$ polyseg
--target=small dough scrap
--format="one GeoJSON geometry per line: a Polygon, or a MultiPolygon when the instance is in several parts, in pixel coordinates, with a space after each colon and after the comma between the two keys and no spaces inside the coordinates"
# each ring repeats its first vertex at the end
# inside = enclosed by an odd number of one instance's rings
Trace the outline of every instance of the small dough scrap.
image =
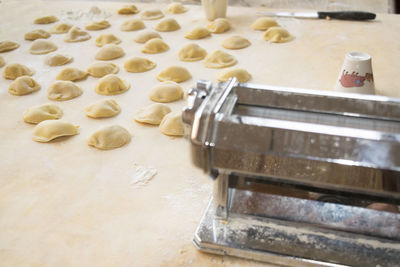
{"type": "Polygon", "coordinates": [[[119,38],[112,34],[102,34],[97,37],[95,41],[96,42],[96,46],[101,47],[102,47],[107,44],[116,44],[116,45],[121,43],[121,41],[119,38]]]}
{"type": "Polygon", "coordinates": [[[34,92],[39,90],[41,87],[34,79],[29,76],[20,76],[14,81],[10,84],[8,91],[10,94],[19,96],[24,95],[30,94],[34,92]]]}
{"type": "Polygon", "coordinates": [[[251,28],[254,30],[259,30],[264,31],[270,28],[270,27],[279,26],[279,25],[274,19],[267,17],[261,17],[252,23],[251,28]]]}
{"type": "Polygon", "coordinates": [[[61,108],[58,106],[54,104],[44,104],[42,105],[34,106],[27,109],[23,114],[23,120],[28,123],[37,124],[45,120],[54,120],[59,119],[63,116],[63,112],[61,108]]]}
{"type": "Polygon", "coordinates": [[[84,71],[74,67],[67,67],[69,68],[65,68],[58,73],[56,77],[57,80],[70,81],[77,81],[85,79],[88,75],[88,73],[84,71]]]}
{"type": "Polygon", "coordinates": [[[56,24],[50,29],[50,33],[55,34],[60,34],[67,33],[73,26],[72,24],[63,22],[60,22],[56,24]]]}
{"type": "Polygon", "coordinates": [[[148,59],[139,57],[136,57],[129,59],[124,63],[124,67],[126,71],[134,73],[140,73],[145,72],[151,70],[155,68],[157,64],[154,62],[148,59]]]}
{"type": "Polygon", "coordinates": [[[59,48],[52,42],[47,40],[38,39],[34,41],[33,42],[30,48],[30,53],[36,55],[47,54],[51,52],[55,51],[59,48]]]}
{"type": "Polygon", "coordinates": [[[19,47],[20,45],[18,43],[11,41],[0,41],[0,53],[10,51],[15,49],[19,47]]]}
{"type": "Polygon", "coordinates": [[[240,49],[245,48],[251,45],[250,41],[247,39],[237,35],[233,36],[232,36],[224,40],[223,39],[222,45],[224,48],[229,49],[240,49]]]}
{"type": "Polygon", "coordinates": [[[120,26],[120,30],[123,31],[135,31],[146,28],[145,27],[145,25],[142,20],[134,18],[132,19],[131,19],[124,21],[122,25],[120,26]]]}
{"type": "Polygon", "coordinates": [[[149,97],[152,101],[161,103],[165,103],[172,102],[182,99],[184,94],[182,87],[177,83],[172,81],[167,81],[159,84],[155,86],[151,89],[149,93],[149,97]]]}
{"type": "Polygon", "coordinates": [[[51,54],[45,59],[45,63],[50,66],[59,66],[67,64],[73,61],[73,57],[68,55],[62,54],[51,54]]]}
{"type": "Polygon", "coordinates": [[[218,18],[216,19],[208,25],[207,24],[207,28],[210,32],[215,33],[223,33],[231,29],[231,25],[229,21],[225,18],[218,18]]]}
{"type": "Polygon", "coordinates": [[[141,19],[146,20],[156,20],[164,17],[164,16],[163,12],[159,9],[152,9],[144,11],[141,14],[141,19]]]}
{"type": "Polygon", "coordinates": [[[70,81],[57,81],[51,85],[48,90],[48,99],[58,101],[63,101],[72,99],[81,95],[82,94],[82,90],[79,86],[74,83],[70,81]]]}
{"type": "Polygon", "coordinates": [[[170,113],[172,111],[171,110],[167,105],[158,103],[154,103],[138,111],[134,118],[137,122],[150,124],[153,125],[159,125],[166,114],[170,113]]]}
{"type": "Polygon", "coordinates": [[[220,81],[228,81],[230,78],[235,77],[236,77],[239,82],[242,83],[248,82],[251,78],[251,75],[244,69],[237,68],[233,68],[233,69],[224,70],[218,73],[217,74],[217,80],[220,81]]]}
{"type": "Polygon", "coordinates": [[[179,111],[175,112],[171,112],[166,115],[165,115],[160,124],[159,128],[162,133],[169,136],[183,136],[184,134],[184,126],[182,120],[182,113],[179,111]]]}
{"type": "Polygon", "coordinates": [[[24,65],[17,63],[11,63],[6,66],[3,72],[3,78],[13,80],[21,76],[32,76],[34,73],[33,69],[31,69],[27,67],[24,65]]]}
{"type": "Polygon", "coordinates": [[[50,15],[51,16],[46,16],[40,17],[34,20],[34,23],[37,24],[48,24],[56,22],[59,20],[56,16],[50,15]]]}
{"type": "Polygon", "coordinates": [[[56,138],[64,136],[70,136],[79,134],[78,128],[80,127],[68,122],[60,120],[44,120],[35,126],[33,134],[32,139],[37,142],[48,142],[56,138]]]}
{"type": "Polygon", "coordinates": [[[95,92],[101,95],[114,95],[123,93],[129,89],[130,85],[127,81],[120,79],[117,75],[113,74],[108,74],[100,79],[97,84],[95,88],[95,92]]]}
{"type": "Polygon", "coordinates": [[[263,38],[265,41],[269,41],[273,43],[283,43],[291,41],[294,39],[294,35],[293,37],[286,29],[279,27],[272,27],[263,33],[263,38]]]}
{"type": "Polygon", "coordinates": [[[121,147],[130,142],[131,138],[130,133],[126,129],[121,126],[117,125],[105,127],[99,130],[92,134],[88,141],[88,145],[95,147],[99,149],[106,150],[113,149],[121,147]]]}
{"type": "Polygon", "coordinates": [[[229,67],[234,65],[238,62],[237,61],[234,56],[231,55],[225,52],[220,50],[217,50],[212,53],[208,55],[205,59],[204,63],[205,67],[210,68],[222,68],[229,67]]]}
{"type": "Polygon", "coordinates": [[[0,58],[0,68],[4,66],[5,65],[5,61],[3,57],[1,55],[0,58]]]}
{"type": "Polygon", "coordinates": [[[211,35],[211,32],[207,29],[204,27],[198,26],[194,28],[189,32],[184,35],[185,38],[192,40],[196,40],[204,38],[211,35]]]}
{"type": "Polygon", "coordinates": [[[100,60],[110,60],[114,59],[119,58],[125,55],[125,54],[124,50],[120,47],[114,44],[106,44],[100,49],[98,51],[95,56],[95,59],[100,60]]]}
{"type": "Polygon", "coordinates": [[[49,38],[51,35],[50,33],[46,31],[41,29],[36,29],[38,30],[33,30],[29,32],[24,35],[24,39],[27,40],[45,39],[49,38]]]}
{"type": "Polygon", "coordinates": [[[76,27],[73,27],[69,30],[64,39],[65,42],[82,42],[90,39],[91,37],[89,33],[85,31],[80,28],[75,26],[76,27]]]}
{"type": "Polygon", "coordinates": [[[178,83],[183,82],[190,79],[191,75],[187,69],[183,67],[177,66],[170,66],[161,72],[157,75],[157,79],[160,81],[173,81],[178,83]]]}
{"type": "Polygon", "coordinates": [[[97,30],[102,30],[110,27],[111,26],[109,22],[107,20],[104,20],[100,21],[93,21],[85,25],[85,29],[88,30],[96,31],[97,30]]]}
{"type": "Polygon", "coordinates": [[[135,14],[139,13],[139,8],[138,10],[137,6],[132,4],[133,5],[125,5],[121,8],[118,10],[118,14],[122,15],[126,15],[135,14]]]}
{"type": "Polygon", "coordinates": [[[116,65],[112,63],[104,62],[99,62],[92,64],[87,70],[88,74],[94,77],[102,77],[109,74],[115,74],[119,72],[119,67],[116,65]]]}
{"type": "Polygon", "coordinates": [[[145,43],[149,40],[156,38],[162,39],[161,35],[157,32],[153,31],[145,31],[140,33],[135,37],[134,41],[137,43],[145,43]]]}
{"type": "Polygon", "coordinates": [[[179,14],[187,12],[188,9],[180,3],[176,2],[173,2],[169,4],[167,8],[167,13],[174,14],[179,14]]]}
{"type": "Polygon", "coordinates": [[[109,99],[105,99],[97,102],[91,105],[86,107],[85,110],[87,116],[93,118],[106,118],[113,117],[119,114],[121,110],[120,106],[118,104],[115,100],[109,99]]]}
{"type": "Polygon", "coordinates": [[[201,60],[205,58],[207,54],[206,50],[202,48],[197,44],[191,43],[193,44],[188,44],[181,49],[178,54],[179,59],[182,61],[197,61],[201,60]]]}
{"type": "Polygon", "coordinates": [[[144,45],[141,51],[144,53],[151,54],[161,53],[166,51],[169,50],[169,46],[161,39],[157,38],[153,38],[153,39],[148,40],[144,45]]]}
{"type": "Polygon", "coordinates": [[[178,22],[173,18],[168,18],[161,20],[155,27],[156,30],[162,32],[169,32],[178,30],[181,28],[178,22]]]}

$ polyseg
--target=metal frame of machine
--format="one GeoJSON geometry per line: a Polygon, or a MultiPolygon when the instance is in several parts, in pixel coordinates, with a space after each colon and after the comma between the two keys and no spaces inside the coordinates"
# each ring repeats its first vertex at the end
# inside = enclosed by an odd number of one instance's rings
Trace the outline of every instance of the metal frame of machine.
{"type": "Polygon", "coordinates": [[[400,100],[381,96],[363,95],[238,83],[234,77],[230,81],[214,85],[207,81],[201,81],[189,92],[188,106],[183,113],[187,136],[191,140],[192,162],[214,178],[214,194],[195,234],[194,243],[200,250],[286,265],[318,265],[393,266],[400,263],[400,214],[395,212],[400,204],[400,100]],[[377,210],[368,208],[375,203],[383,203],[393,210],[377,210]]]}

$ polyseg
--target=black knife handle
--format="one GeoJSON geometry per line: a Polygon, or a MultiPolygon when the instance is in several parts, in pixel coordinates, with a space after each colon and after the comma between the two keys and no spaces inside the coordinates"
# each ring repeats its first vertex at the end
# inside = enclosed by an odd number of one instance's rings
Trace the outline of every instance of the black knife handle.
{"type": "Polygon", "coordinates": [[[346,20],[371,20],[375,19],[376,15],[376,14],[368,12],[358,11],[337,11],[335,12],[318,12],[318,17],[323,19],[328,17],[333,19],[346,20]]]}

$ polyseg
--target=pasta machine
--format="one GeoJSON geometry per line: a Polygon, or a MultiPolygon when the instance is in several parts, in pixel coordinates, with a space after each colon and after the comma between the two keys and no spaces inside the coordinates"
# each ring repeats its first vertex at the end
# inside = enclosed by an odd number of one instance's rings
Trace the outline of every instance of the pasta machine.
{"type": "Polygon", "coordinates": [[[230,255],[282,265],[299,266],[400,266],[400,99],[371,95],[364,95],[317,90],[289,88],[240,83],[234,78],[226,82],[216,83],[200,80],[188,95],[188,104],[182,115],[186,135],[190,141],[192,159],[195,165],[202,169],[214,179],[213,196],[196,231],[193,242],[202,251],[225,255],[230,255]]]}

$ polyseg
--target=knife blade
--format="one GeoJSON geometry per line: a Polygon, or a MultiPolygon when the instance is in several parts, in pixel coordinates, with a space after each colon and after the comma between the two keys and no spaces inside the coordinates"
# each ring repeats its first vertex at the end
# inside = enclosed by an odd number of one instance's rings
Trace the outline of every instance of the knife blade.
{"type": "Polygon", "coordinates": [[[346,20],[355,20],[359,21],[368,20],[372,20],[376,18],[376,14],[368,12],[358,11],[320,11],[316,12],[258,12],[259,15],[266,16],[290,17],[299,18],[323,19],[329,18],[333,19],[346,20]]]}

